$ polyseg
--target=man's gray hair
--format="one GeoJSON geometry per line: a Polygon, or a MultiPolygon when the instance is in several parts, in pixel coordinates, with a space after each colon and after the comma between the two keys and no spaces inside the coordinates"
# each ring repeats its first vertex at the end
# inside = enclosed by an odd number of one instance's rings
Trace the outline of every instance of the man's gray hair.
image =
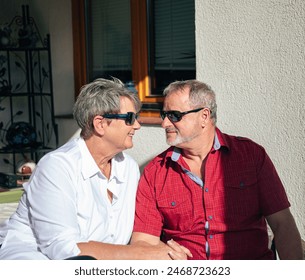
{"type": "Polygon", "coordinates": [[[216,96],[214,92],[209,85],[206,84],[197,80],[187,80],[183,81],[176,81],[171,83],[164,89],[163,94],[164,96],[168,96],[172,93],[178,91],[182,91],[189,88],[189,96],[190,106],[194,108],[204,107],[209,108],[211,114],[211,118],[215,126],[216,125],[217,119],[217,111],[216,96]]]}

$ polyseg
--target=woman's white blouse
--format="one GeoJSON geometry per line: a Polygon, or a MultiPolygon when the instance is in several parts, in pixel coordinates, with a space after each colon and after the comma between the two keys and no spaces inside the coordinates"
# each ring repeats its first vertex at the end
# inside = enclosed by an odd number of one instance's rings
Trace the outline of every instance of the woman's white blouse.
{"type": "Polygon", "coordinates": [[[0,251],[0,259],[63,259],[80,254],[77,243],[92,240],[115,244],[127,244],[130,239],[134,222],[135,200],[136,191],[140,174],[138,165],[129,155],[122,153],[117,154],[111,161],[111,174],[109,180],[101,173],[82,138],[77,138],[70,141],[58,149],[45,155],[39,162],[29,182],[24,184],[24,194],[15,213],[0,228],[0,243],[2,247],[0,251]],[[107,189],[113,193],[113,199],[111,203],[107,196],[107,189]]]}

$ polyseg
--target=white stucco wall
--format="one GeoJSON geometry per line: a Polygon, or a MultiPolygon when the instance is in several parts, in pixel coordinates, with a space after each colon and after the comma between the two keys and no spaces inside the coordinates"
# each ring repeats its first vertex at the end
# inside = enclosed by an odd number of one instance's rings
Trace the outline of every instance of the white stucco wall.
{"type": "Polygon", "coordinates": [[[284,184],[292,205],[291,209],[303,238],[305,237],[305,158],[304,154],[305,144],[305,89],[305,2],[301,0],[290,1],[286,0],[267,1],[263,0],[252,1],[236,0],[196,0],[196,34],[197,78],[210,84],[217,94],[218,104],[218,126],[223,130],[230,133],[246,136],[251,138],[264,146],[272,159],[284,184]]]}

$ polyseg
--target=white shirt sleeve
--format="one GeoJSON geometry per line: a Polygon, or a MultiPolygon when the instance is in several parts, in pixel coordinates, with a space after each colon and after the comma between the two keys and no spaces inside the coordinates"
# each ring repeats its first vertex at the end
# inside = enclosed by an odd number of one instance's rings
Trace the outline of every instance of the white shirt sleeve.
{"type": "Polygon", "coordinates": [[[40,161],[35,170],[35,175],[25,187],[29,204],[30,222],[39,247],[43,254],[47,255],[50,259],[63,259],[67,257],[78,255],[80,251],[76,243],[79,239],[79,228],[77,219],[76,190],[74,186],[78,182],[74,181],[76,177],[74,173],[72,163],[64,157],[50,155],[44,158],[40,161]]]}

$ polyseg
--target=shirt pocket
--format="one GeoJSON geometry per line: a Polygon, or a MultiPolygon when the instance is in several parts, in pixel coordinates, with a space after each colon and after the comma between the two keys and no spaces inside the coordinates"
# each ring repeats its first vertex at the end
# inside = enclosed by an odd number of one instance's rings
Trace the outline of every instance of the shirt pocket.
{"type": "Polygon", "coordinates": [[[167,198],[157,200],[159,210],[163,218],[164,229],[174,231],[172,232],[178,231],[183,232],[189,230],[193,222],[194,216],[192,204],[190,198],[165,197],[167,198]]]}
{"type": "Polygon", "coordinates": [[[240,171],[233,177],[225,181],[224,186],[224,209],[223,214],[226,221],[232,221],[240,223],[246,223],[251,221],[255,216],[259,215],[259,197],[258,184],[257,177],[255,172],[246,172],[240,171]]]}

